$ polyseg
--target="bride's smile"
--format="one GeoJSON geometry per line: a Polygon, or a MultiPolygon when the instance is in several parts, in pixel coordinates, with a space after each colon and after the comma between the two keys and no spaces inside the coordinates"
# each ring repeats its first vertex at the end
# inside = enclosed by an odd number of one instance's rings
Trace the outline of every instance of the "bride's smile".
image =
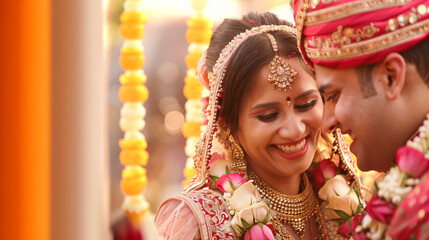
{"type": "Polygon", "coordinates": [[[297,142],[293,143],[285,144],[278,144],[274,145],[279,151],[282,156],[289,159],[295,159],[305,155],[308,149],[308,144],[307,137],[303,138],[297,142]]]}

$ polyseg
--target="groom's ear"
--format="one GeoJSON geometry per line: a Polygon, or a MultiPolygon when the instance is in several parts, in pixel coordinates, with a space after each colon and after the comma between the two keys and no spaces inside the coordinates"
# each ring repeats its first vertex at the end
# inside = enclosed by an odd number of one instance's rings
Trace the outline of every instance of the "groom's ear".
{"type": "Polygon", "coordinates": [[[405,81],[406,69],[406,63],[404,59],[400,54],[396,53],[389,53],[385,58],[378,66],[378,67],[374,74],[373,78],[376,83],[373,84],[377,85],[377,92],[382,93],[390,100],[394,100],[398,98],[402,91],[404,86],[405,81]]]}

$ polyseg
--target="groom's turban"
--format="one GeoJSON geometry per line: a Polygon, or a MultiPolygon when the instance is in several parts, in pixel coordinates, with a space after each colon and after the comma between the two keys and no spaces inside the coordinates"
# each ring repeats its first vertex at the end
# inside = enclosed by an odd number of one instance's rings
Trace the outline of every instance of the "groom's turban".
{"type": "Polygon", "coordinates": [[[422,41],[429,35],[429,0],[361,0],[357,1],[345,0],[296,0],[293,4],[297,30],[299,48],[304,58],[311,67],[312,63],[336,69],[353,67],[375,63],[381,61],[391,52],[402,52],[408,50],[422,41]]]}

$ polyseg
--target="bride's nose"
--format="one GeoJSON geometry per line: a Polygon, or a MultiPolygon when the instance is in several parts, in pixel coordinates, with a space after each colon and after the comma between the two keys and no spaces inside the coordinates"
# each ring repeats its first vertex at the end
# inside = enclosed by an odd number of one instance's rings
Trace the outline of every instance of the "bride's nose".
{"type": "Polygon", "coordinates": [[[303,137],[303,135],[305,131],[306,126],[302,119],[298,116],[291,114],[283,121],[282,125],[279,130],[279,135],[284,138],[287,138],[293,140],[298,140],[303,137]]]}

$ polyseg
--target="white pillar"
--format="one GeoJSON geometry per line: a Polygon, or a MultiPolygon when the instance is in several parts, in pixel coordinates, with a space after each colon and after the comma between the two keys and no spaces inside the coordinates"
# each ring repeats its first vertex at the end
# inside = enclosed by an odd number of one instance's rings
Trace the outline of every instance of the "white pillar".
{"type": "Polygon", "coordinates": [[[107,141],[108,137],[107,124],[107,102],[106,49],[103,40],[103,34],[105,22],[105,14],[102,0],[53,0],[52,5],[52,120],[53,125],[52,134],[52,239],[71,240],[87,240],[110,239],[109,224],[109,175],[107,141]]]}

